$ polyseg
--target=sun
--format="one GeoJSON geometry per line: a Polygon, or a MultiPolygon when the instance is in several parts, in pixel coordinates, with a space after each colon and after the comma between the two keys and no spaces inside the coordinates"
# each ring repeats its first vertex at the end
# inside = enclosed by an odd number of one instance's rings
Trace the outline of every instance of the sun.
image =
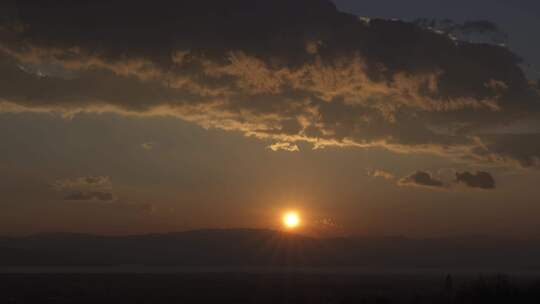
{"type": "Polygon", "coordinates": [[[283,223],[286,229],[293,229],[298,227],[299,226],[301,221],[299,216],[298,213],[294,212],[288,212],[284,214],[283,219],[283,223]]]}

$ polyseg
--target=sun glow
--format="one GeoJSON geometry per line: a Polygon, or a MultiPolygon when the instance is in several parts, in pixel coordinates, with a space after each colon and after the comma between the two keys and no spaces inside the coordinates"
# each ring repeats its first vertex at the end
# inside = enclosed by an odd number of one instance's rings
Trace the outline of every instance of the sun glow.
{"type": "Polygon", "coordinates": [[[298,213],[294,212],[288,212],[284,214],[283,219],[283,223],[286,229],[293,229],[298,227],[299,226],[301,221],[299,216],[298,213]]]}

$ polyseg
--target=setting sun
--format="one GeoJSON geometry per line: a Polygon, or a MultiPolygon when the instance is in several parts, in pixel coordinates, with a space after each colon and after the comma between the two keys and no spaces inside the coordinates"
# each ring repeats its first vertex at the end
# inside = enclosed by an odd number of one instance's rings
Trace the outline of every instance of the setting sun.
{"type": "Polygon", "coordinates": [[[299,215],[295,212],[287,212],[283,217],[283,223],[285,227],[289,229],[293,229],[299,226],[300,224],[300,219],[299,215]]]}

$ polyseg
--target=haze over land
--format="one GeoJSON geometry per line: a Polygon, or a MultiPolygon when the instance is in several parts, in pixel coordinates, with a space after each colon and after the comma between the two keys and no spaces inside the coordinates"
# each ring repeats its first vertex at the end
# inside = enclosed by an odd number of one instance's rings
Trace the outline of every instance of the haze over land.
{"type": "Polygon", "coordinates": [[[203,230],[164,234],[113,237],[72,234],[48,234],[22,238],[0,238],[0,270],[15,271],[17,266],[52,266],[56,267],[101,266],[132,266],[134,271],[144,271],[145,267],[165,266],[172,271],[187,271],[173,267],[201,267],[218,271],[222,267],[230,267],[228,271],[238,271],[245,267],[273,267],[278,271],[283,265],[300,270],[304,267],[322,267],[330,272],[339,270],[352,272],[356,269],[367,271],[421,271],[426,270],[476,273],[480,271],[494,272],[509,271],[518,273],[539,270],[540,265],[537,258],[540,253],[540,241],[517,241],[479,237],[471,238],[415,239],[400,237],[361,237],[318,239],[288,233],[266,230],[238,229],[234,230],[203,230]]]}

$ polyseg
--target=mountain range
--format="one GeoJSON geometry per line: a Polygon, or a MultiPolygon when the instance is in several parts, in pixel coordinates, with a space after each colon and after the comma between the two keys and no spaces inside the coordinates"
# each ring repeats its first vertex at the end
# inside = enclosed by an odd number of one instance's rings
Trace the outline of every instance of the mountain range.
{"type": "Polygon", "coordinates": [[[129,265],[162,266],[291,266],[329,267],[340,266],[395,268],[442,268],[449,267],[503,269],[533,269],[539,267],[540,241],[505,240],[483,237],[459,238],[417,239],[402,237],[367,237],[315,238],[294,234],[269,230],[243,229],[228,229],[226,230],[200,230],[174,233],[127,236],[104,236],[60,233],[54,234],[44,234],[18,238],[8,237],[0,238],[0,266],[106,266],[129,265]]]}

